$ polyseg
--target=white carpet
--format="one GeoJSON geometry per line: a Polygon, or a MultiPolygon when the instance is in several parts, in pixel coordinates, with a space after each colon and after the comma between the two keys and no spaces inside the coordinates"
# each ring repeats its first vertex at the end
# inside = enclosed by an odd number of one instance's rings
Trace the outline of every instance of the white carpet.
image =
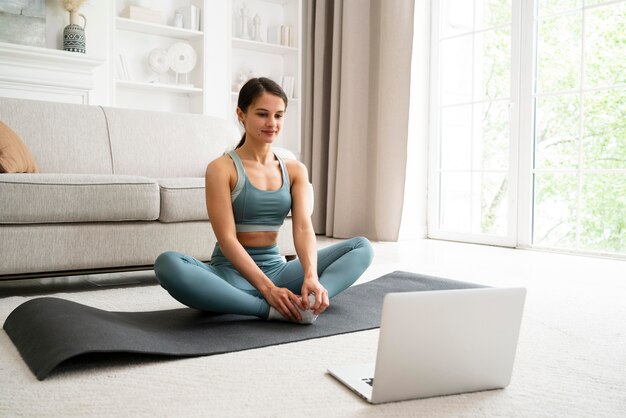
{"type": "MultiPolygon", "coordinates": [[[[374,361],[378,331],[369,331],[210,357],[169,360],[122,359],[114,361],[98,360],[95,364],[73,363],[40,383],[28,369],[4,331],[0,332],[0,416],[252,416],[256,417],[311,416],[383,416],[474,417],[478,416],[589,417],[623,417],[626,409],[626,262],[430,241],[412,244],[377,243],[375,263],[361,280],[366,281],[391,271],[400,269],[499,286],[524,285],[529,290],[512,383],[507,389],[501,390],[370,406],[324,373],[330,364],[374,361]]],[[[181,307],[156,285],[53,295],[108,310],[154,310],[181,307]]],[[[31,297],[9,297],[0,300],[0,320],[2,324],[12,309],[31,297]]]]}

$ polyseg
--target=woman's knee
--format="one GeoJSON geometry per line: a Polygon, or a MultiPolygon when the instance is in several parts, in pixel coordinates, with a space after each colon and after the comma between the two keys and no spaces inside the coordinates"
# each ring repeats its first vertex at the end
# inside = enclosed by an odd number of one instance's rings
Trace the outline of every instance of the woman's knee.
{"type": "Polygon", "coordinates": [[[370,242],[367,238],[360,236],[351,239],[353,244],[353,248],[358,251],[362,258],[363,262],[369,266],[371,264],[374,255],[373,248],[370,242]]]}
{"type": "Polygon", "coordinates": [[[175,277],[178,276],[177,272],[179,269],[178,265],[180,264],[184,255],[180,253],[172,251],[168,251],[159,255],[155,261],[154,266],[155,275],[160,283],[165,287],[166,284],[175,277]]]}

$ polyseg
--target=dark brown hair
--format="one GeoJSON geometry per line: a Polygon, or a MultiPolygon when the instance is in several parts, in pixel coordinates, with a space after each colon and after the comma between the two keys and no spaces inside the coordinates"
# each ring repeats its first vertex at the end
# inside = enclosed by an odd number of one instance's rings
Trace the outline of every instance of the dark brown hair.
{"type": "MultiPolygon", "coordinates": [[[[275,82],[268,78],[262,77],[257,78],[253,78],[247,81],[241,88],[239,93],[237,106],[242,112],[246,113],[250,105],[265,92],[272,94],[281,98],[285,103],[285,111],[289,100],[282,88],[275,82]]],[[[245,131],[242,137],[236,148],[240,147],[245,143],[245,131]]]]}

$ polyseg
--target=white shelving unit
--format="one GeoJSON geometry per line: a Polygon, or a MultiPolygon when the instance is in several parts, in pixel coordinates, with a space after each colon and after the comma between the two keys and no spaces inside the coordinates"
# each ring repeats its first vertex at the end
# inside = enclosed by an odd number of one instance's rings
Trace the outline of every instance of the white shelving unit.
{"type": "Polygon", "coordinates": [[[300,159],[301,150],[302,110],[300,97],[302,90],[302,0],[249,0],[239,1],[233,0],[231,4],[232,34],[230,42],[232,86],[231,97],[232,102],[231,113],[234,123],[237,123],[235,112],[240,84],[239,74],[267,77],[282,85],[284,76],[293,77],[293,92],[287,92],[289,101],[282,132],[276,145],[292,150],[300,159]],[[268,28],[280,28],[281,26],[289,28],[290,37],[286,39],[277,39],[285,44],[268,43],[268,28]],[[246,14],[249,19],[256,19],[260,24],[260,32],[261,40],[255,40],[254,25],[242,30],[241,16],[246,14]]]}
{"type": "Polygon", "coordinates": [[[203,31],[177,27],[170,24],[177,10],[182,7],[194,5],[204,12],[208,1],[198,0],[153,0],[148,3],[151,9],[158,10],[163,17],[161,22],[155,23],[131,19],[121,16],[124,10],[131,5],[136,5],[136,1],[122,0],[115,0],[113,13],[115,28],[113,32],[111,59],[111,71],[114,76],[112,87],[112,94],[114,106],[121,107],[189,113],[205,113],[204,94],[205,69],[203,63],[205,35],[203,31]],[[148,55],[156,48],[166,50],[179,41],[188,43],[196,53],[197,59],[194,69],[187,75],[177,75],[171,70],[163,74],[158,74],[151,70],[148,64],[148,55]],[[121,56],[127,69],[126,74],[117,67],[121,56]]]}

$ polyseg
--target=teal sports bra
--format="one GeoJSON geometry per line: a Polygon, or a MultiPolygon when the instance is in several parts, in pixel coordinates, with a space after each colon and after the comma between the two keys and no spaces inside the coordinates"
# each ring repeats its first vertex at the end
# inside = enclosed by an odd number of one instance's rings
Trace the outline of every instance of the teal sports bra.
{"type": "Polygon", "coordinates": [[[228,153],[235,165],[237,172],[237,182],[231,194],[231,199],[237,232],[278,231],[291,209],[290,183],[288,173],[284,162],[279,156],[275,155],[280,165],[282,176],[282,184],[279,189],[270,191],[261,190],[255,187],[247,177],[241,159],[234,150],[228,153]]]}

